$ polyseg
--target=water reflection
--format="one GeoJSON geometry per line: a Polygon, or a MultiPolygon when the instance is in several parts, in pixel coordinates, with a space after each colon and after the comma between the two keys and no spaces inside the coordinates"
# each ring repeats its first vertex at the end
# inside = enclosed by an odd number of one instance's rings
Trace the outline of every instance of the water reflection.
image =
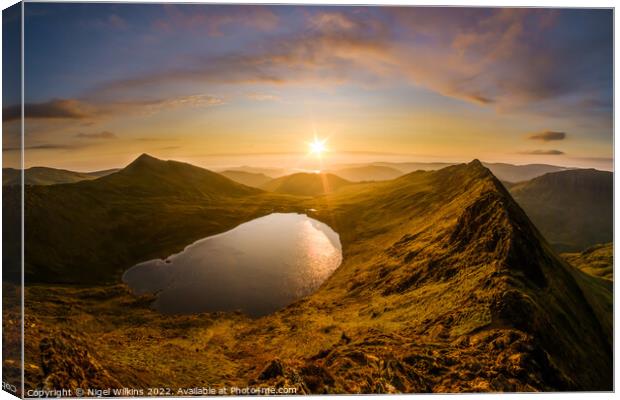
{"type": "Polygon", "coordinates": [[[147,261],[136,265],[125,272],[123,279],[136,294],[158,293],[153,307],[164,313],[188,313],[241,310],[252,316],[264,315],[281,308],[315,291],[339,265],[342,259],[339,236],[325,224],[301,214],[286,214],[276,213],[242,224],[227,232],[200,240],[188,246],[181,252],[167,258],[147,261]]]}

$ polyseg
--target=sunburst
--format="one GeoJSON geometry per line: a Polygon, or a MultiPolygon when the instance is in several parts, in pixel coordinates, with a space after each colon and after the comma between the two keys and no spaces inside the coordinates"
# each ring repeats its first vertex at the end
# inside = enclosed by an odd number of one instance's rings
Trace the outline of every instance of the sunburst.
{"type": "Polygon", "coordinates": [[[327,150],[327,148],[326,144],[327,140],[325,139],[319,139],[315,137],[313,141],[309,143],[309,145],[310,153],[315,155],[319,157],[323,155],[327,150]]]}

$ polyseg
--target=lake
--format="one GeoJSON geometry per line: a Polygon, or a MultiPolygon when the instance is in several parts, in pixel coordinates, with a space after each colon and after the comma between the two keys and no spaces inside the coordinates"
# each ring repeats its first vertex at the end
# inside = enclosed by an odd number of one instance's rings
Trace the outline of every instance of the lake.
{"type": "Polygon", "coordinates": [[[153,307],[164,314],[187,314],[205,312],[240,310],[251,316],[259,316],[271,313],[314,292],[334,271],[343,260],[339,235],[328,226],[303,214],[287,213],[274,213],[242,224],[229,231],[202,239],[188,246],[181,252],[170,256],[164,260],[156,259],[137,264],[124,273],[123,280],[135,294],[157,293],[153,307]]]}

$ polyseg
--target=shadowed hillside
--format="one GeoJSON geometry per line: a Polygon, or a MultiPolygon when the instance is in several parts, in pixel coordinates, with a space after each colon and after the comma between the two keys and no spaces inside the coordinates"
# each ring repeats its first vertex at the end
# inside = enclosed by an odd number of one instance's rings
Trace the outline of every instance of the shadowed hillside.
{"type": "Polygon", "coordinates": [[[286,194],[302,196],[315,196],[334,192],[345,186],[350,185],[351,182],[329,173],[298,173],[274,179],[267,183],[261,186],[261,188],[268,191],[282,194],[286,194]]]}
{"type": "MultiPolygon", "coordinates": [[[[112,173],[118,171],[115,169],[105,170],[85,173],[45,167],[32,167],[25,170],[25,185],[49,185],[67,183],[73,183],[85,180],[92,180],[112,173]]],[[[3,168],[3,185],[19,185],[21,182],[21,177],[18,169],[8,168],[3,168]]]]}
{"type": "Polygon", "coordinates": [[[524,209],[533,222],[554,247],[560,251],[579,251],[596,244],[610,242],[613,238],[613,173],[591,169],[565,171],[546,174],[540,177],[512,186],[509,190],[515,199],[524,209]]]}
{"type": "MultiPolygon", "coordinates": [[[[26,250],[25,273],[28,281],[45,281],[81,283],[107,281],[115,281],[123,270],[142,259],[169,255],[169,251],[182,249],[185,245],[207,234],[229,229],[252,216],[256,216],[259,209],[262,216],[278,203],[266,204],[254,203],[253,196],[263,191],[245,186],[213,172],[184,163],[159,160],[143,154],[123,170],[95,180],[61,185],[26,187],[25,224],[30,227],[45,227],[45,229],[28,229],[25,234],[28,245],[26,250]]],[[[19,196],[19,187],[6,187],[7,196],[19,196]]]]}
{"type": "Polygon", "coordinates": [[[344,262],[317,292],[272,315],[253,320],[238,314],[213,313],[196,316],[163,316],[148,308],[153,297],[132,297],[124,286],[79,286],[29,285],[26,300],[29,311],[27,319],[27,386],[75,384],[97,370],[106,382],[85,382],[94,386],[116,384],[133,387],[171,386],[192,387],[198,382],[216,382],[222,385],[295,386],[299,393],[358,393],[573,390],[612,390],[612,338],[611,287],[606,281],[581,272],[559,259],[500,182],[477,161],[432,172],[414,172],[391,181],[346,186],[329,195],[312,198],[272,194],[230,185],[199,168],[188,175],[204,175],[235,193],[221,202],[204,186],[199,192],[205,196],[176,196],[166,189],[130,209],[136,198],[126,184],[137,169],[148,183],[151,172],[167,183],[162,175],[167,167],[178,173],[179,164],[147,158],[119,173],[122,178],[32,189],[28,224],[54,227],[44,236],[28,236],[30,251],[53,256],[55,251],[63,252],[51,266],[34,253],[26,254],[31,271],[53,282],[57,274],[38,274],[47,268],[79,281],[90,267],[107,274],[127,268],[129,260],[167,256],[180,240],[190,244],[192,236],[213,234],[264,213],[315,210],[309,215],[326,223],[340,234],[344,262]],[[63,207],[69,198],[78,204],[78,209],[63,207]],[[77,360],[75,355],[87,349],[89,358],[77,360]],[[83,194],[65,190],[91,188],[83,194]],[[79,244],[59,248],[75,239],[79,244]],[[77,364],[76,369],[66,370],[65,365],[77,364]],[[55,362],[42,365],[52,356],[55,362]]]}

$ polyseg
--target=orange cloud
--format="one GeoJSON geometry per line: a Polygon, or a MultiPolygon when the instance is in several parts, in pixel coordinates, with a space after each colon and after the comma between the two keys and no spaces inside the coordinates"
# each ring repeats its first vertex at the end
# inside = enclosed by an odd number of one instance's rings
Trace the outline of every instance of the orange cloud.
{"type": "Polygon", "coordinates": [[[553,131],[544,131],[542,132],[534,133],[528,136],[528,139],[535,140],[540,140],[545,142],[552,141],[564,140],[566,138],[566,134],[565,132],[553,131]]]}
{"type": "Polygon", "coordinates": [[[76,137],[80,138],[89,139],[115,139],[118,137],[113,132],[107,131],[101,131],[103,132],[89,133],[80,133],[76,134],[76,137]]]}
{"type": "MultiPolygon", "coordinates": [[[[77,100],[71,99],[54,99],[47,102],[37,103],[28,103],[24,105],[24,113],[26,118],[51,119],[80,119],[87,118],[92,111],[92,107],[77,100]]],[[[11,105],[3,108],[3,121],[12,121],[21,119],[21,105],[11,105]]]]}
{"type": "Polygon", "coordinates": [[[529,151],[524,151],[519,153],[519,154],[530,155],[562,155],[566,154],[562,151],[558,150],[531,150],[529,151]]]}

